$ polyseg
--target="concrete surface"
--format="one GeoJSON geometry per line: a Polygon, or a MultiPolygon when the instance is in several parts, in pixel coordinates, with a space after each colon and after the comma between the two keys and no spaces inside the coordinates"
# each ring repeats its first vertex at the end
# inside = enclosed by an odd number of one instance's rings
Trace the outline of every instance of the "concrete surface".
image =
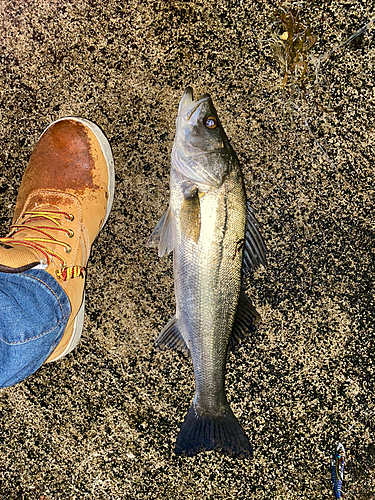
{"type": "Polygon", "coordinates": [[[0,108],[1,118],[0,182],[1,234],[5,236],[12,217],[18,186],[34,143],[52,120],[68,115],[87,117],[102,127],[112,145],[116,169],[116,197],[108,223],[94,245],[88,271],[86,320],[80,347],[62,361],[45,366],[20,385],[0,391],[0,499],[14,500],[82,500],[148,499],[325,500],[333,498],[330,479],[330,454],[335,442],[341,439],[350,456],[345,469],[344,500],[375,499],[375,357],[374,134],[374,27],[318,65],[314,60],[345,40],[375,16],[369,1],[301,1],[301,14],[311,26],[318,40],[307,56],[308,76],[302,81],[291,77],[285,90],[281,86],[284,71],[271,54],[272,12],[286,2],[146,0],[1,0],[0,4],[1,36],[0,108]],[[254,460],[235,459],[211,452],[187,459],[174,456],[174,441],[193,396],[193,370],[187,358],[172,351],[157,352],[152,345],[158,333],[174,312],[173,283],[171,258],[159,259],[155,250],[146,248],[147,239],[168,204],[169,160],[179,99],[186,85],[193,85],[196,95],[209,91],[243,168],[249,201],[256,210],[269,251],[269,267],[250,275],[245,285],[262,318],[258,331],[229,356],[226,382],[231,405],[254,446],[254,460]]]}

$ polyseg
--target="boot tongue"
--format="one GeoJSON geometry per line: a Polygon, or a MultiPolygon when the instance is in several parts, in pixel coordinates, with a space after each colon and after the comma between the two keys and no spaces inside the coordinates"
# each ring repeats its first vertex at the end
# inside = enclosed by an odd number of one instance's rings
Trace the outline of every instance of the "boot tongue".
{"type": "Polygon", "coordinates": [[[11,273],[19,273],[25,271],[42,264],[42,262],[38,255],[38,251],[19,245],[13,245],[6,243],[0,244],[0,272],[11,273]]]}
{"type": "MultiPolygon", "coordinates": [[[[44,270],[47,266],[47,262],[43,253],[35,249],[22,244],[13,244],[12,241],[0,242],[0,272],[13,273],[20,273],[38,266],[44,270]]],[[[57,212],[57,208],[49,205],[34,207],[28,207],[27,213],[18,222],[22,227],[23,223],[27,226],[32,227],[42,226],[49,229],[44,229],[45,232],[54,235],[53,231],[57,226],[53,221],[48,219],[48,213],[57,212]],[[47,217],[42,216],[33,218],[30,213],[46,213],[47,217]]],[[[11,230],[9,236],[17,240],[23,240],[29,237],[46,237],[32,229],[19,230],[11,230]]],[[[48,248],[54,248],[52,241],[47,244],[48,248]]]]}

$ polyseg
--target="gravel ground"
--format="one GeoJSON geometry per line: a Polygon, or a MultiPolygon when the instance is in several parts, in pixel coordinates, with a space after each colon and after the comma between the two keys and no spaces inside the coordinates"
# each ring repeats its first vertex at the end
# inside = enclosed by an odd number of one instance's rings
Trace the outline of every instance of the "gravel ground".
{"type": "Polygon", "coordinates": [[[113,147],[116,171],[116,194],[112,214],[94,245],[88,271],[86,316],[82,343],[63,360],[44,366],[21,384],[0,391],[0,498],[8,500],[154,499],[319,500],[334,498],[330,480],[330,452],[339,439],[349,453],[343,488],[346,500],[375,500],[375,420],[374,195],[375,95],[373,86],[375,50],[373,25],[351,43],[339,46],[375,16],[369,1],[300,1],[300,15],[311,28],[316,41],[283,87],[284,67],[275,57],[274,46],[282,59],[286,54],[282,27],[273,16],[276,8],[290,9],[290,3],[217,0],[1,0],[0,4],[1,34],[0,219],[4,236],[11,222],[18,186],[32,148],[44,128],[53,120],[67,115],[84,116],[101,126],[113,147]],[[228,356],[226,383],[230,403],[254,446],[254,459],[237,459],[210,452],[189,459],[174,456],[174,442],[195,390],[191,362],[175,351],[156,352],[153,339],[174,313],[172,257],[159,259],[155,250],[146,247],[147,239],[169,203],[169,161],[179,100],[186,85],[193,85],[196,94],[210,92],[223,124],[242,165],[249,201],[256,211],[268,249],[269,266],[250,275],[245,285],[262,318],[258,330],[228,356]]]}

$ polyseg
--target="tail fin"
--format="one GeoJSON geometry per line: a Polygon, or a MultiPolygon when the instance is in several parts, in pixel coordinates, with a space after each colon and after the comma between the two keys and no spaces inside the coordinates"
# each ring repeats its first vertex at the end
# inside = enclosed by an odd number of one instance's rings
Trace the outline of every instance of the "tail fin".
{"type": "Polygon", "coordinates": [[[251,458],[253,453],[252,448],[238,421],[232,412],[229,406],[227,411],[223,416],[210,418],[197,415],[193,403],[186,416],[176,440],[175,453],[179,455],[193,456],[201,451],[215,450],[219,450],[228,455],[251,458]]]}

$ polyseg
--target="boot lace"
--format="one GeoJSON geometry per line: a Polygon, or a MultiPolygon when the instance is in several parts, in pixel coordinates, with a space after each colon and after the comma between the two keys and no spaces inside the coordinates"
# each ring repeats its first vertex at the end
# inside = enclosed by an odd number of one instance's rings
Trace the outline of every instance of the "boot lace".
{"type": "Polygon", "coordinates": [[[48,266],[55,257],[61,264],[61,269],[56,271],[57,278],[64,281],[77,277],[85,278],[85,267],[79,266],[75,266],[67,267],[67,262],[62,256],[48,248],[48,244],[58,245],[64,248],[66,253],[70,253],[72,249],[70,245],[57,239],[48,232],[52,230],[64,232],[68,237],[72,238],[74,234],[73,230],[64,228],[61,225],[60,220],[62,216],[71,221],[74,221],[74,216],[68,213],[60,211],[32,211],[24,213],[25,218],[21,224],[15,224],[11,226],[9,236],[0,239],[0,243],[18,244],[35,249],[43,254],[48,266]],[[36,220],[47,220],[53,223],[55,226],[31,225],[29,223],[36,220]],[[17,235],[23,231],[33,231],[36,236],[27,236],[23,239],[17,239],[17,235]]]}

